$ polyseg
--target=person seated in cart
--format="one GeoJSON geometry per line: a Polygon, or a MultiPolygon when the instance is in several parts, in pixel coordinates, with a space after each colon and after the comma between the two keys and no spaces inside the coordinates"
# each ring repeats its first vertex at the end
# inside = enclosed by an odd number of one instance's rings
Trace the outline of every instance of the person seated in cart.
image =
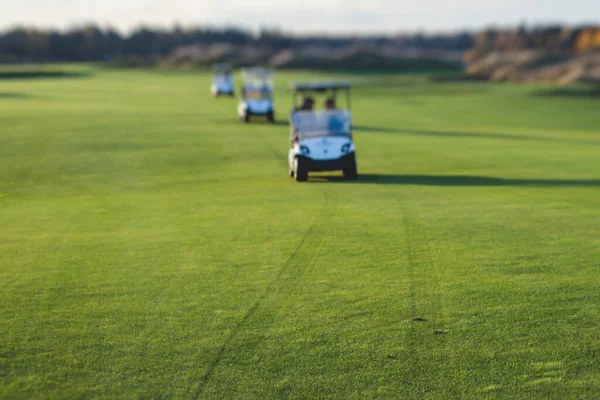
{"type": "Polygon", "coordinates": [[[312,97],[305,97],[303,100],[300,110],[308,111],[312,111],[314,107],[314,101],[312,97]]]}
{"type": "Polygon", "coordinates": [[[336,108],[335,99],[330,97],[330,98],[327,99],[325,103],[325,109],[328,110],[336,110],[336,108]]]}

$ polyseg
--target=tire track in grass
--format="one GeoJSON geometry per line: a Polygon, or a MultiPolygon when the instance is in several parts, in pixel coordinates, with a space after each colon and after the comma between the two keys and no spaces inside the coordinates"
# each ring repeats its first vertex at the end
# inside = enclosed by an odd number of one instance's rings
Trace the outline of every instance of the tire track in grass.
{"type": "Polygon", "coordinates": [[[298,293],[298,287],[302,280],[312,271],[320,253],[324,243],[326,244],[327,234],[331,232],[331,222],[338,214],[336,206],[332,209],[328,206],[330,203],[331,195],[323,191],[325,202],[318,218],[322,222],[318,224],[319,228],[322,226],[329,227],[324,230],[319,229],[317,234],[314,228],[311,233],[315,236],[312,245],[307,248],[315,250],[308,253],[306,257],[308,260],[304,268],[301,269],[295,279],[285,288],[285,292],[289,295],[298,293]]]}
{"type": "Polygon", "coordinates": [[[222,361],[226,352],[244,327],[251,325],[251,321],[258,311],[269,298],[283,292],[292,292],[302,278],[312,266],[317,257],[317,253],[325,236],[325,231],[318,228],[322,225],[326,225],[328,204],[328,195],[323,191],[324,201],[318,216],[314,218],[310,226],[303,235],[299,243],[266,288],[241,319],[233,328],[219,349],[215,358],[209,365],[208,369],[202,378],[193,398],[198,399],[203,395],[222,361]],[[303,261],[308,258],[308,263],[304,264],[303,261]],[[289,277],[284,277],[289,272],[289,277]]]}
{"type": "Polygon", "coordinates": [[[410,318],[412,319],[417,318],[417,298],[415,280],[415,275],[416,263],[414,258],[413,243],[408,215],[408,211],[405,205],[395,192],[392,191],[383,184],[377,182],[376,186],[383,188],[396,202],[398,205],[402,215],[402,222],[404,226],[403,232],[404,234],[404,245],[403,252],[407,261],[409,285],[409,302],[410,318]]]}
{"type": "MultiPolygon", "coordinates": [[[[420,232],[418,236],[422,239],[418,242],[423,242],[420,249],[425,250],[420,253],[420,259],[421,269],[424,275],[421,280],[430,290],[434,296],[433,302],[437,303],[436,309],[439,313],[436,320],[436,331],[441,331],[444,325],[445,303],[441,296],[442,293],[441,274],[432,257],[433,250],[426,234],[424,225],[419,225],[416,218],[409,222],[409,218],[407,210],[403,207],[405,225],[406,251],[410,266],[409,275],[412,283],[411,298],[412,296],[411,307],[412,318],[419,322],[424,322],[426,315],[418,315],[418,311],[416,305],[417,297],[415,281],[416,279],[415,272],[418,268],[415,259],[415,233],[420,232]]],[[[425,220],[420,211],[422,221],[425,220]]]]}
{"type": "Polygon", "coordinates": [[[409,295],[411,298],[410,309],[413,319],[417,322],[428,322],[424,315],[418,315],[419,311],[417,305],[417,291],[418,287],[415,283],[419,278],[415,275],[419,270],[418,264],[422,264],[420,270],[423,274],[421,280],[436,295],[432,302],[437,303],[436,309],[439,313],[437,320],[437,330],[442,330],[445,320],[445,302],[441,296],[443,292],[442,281],[443,278],[440,269],[436,267],[436,263],[431,255],[434,251],[431,246],[426,230],[425,223],[425,217],[422,211],[416,210],[420,217],[415,216],[413,212],[411,217],[407,207],[396,194],[392,194],[398,203],[403,214],[404,228],[404,234],[406,243],[405,252],[409,265],[409,278],[411,282],[409,295]],[[417,240],[415,240],[415,233],[419,233],[418,236],[423,244],[419,247],[424,251],[420,253],[420,262],[417,262],[415,256],[417,244],[417,240]]]}
{"type": "MultiPolygon", "coordinates": [[[[433,335],[440,335],[445,333],[445,302],[443,298],[442,275],[431,255],[433,251],[426,232],[425,219],[423,211],[412,212],[406,201],[412,197],[409,193],[403,193],[407,196],[404,200],[396,193],[386,187],[386,191],[396,200],[403,217],[405,246],[404,244],[404,252],[407,262],[409,286],[409,306],[410,318],[406,336],[406,345],[408,354],[412,361],[409,365],[410,377],[424,378],[423,372],[426,365],[422,355],[428,349],[428,339],[433,335]],[[427,311],[435,313],[427,316],[427,311]]],[[[425,394],[418,383],[415,387],[419,394],[425,394]]]]}
{"type": "MultiPolygon", "coordinates": [[[[316,249],[312,253],[306,267],[302,269],[301,274],[290,286],[288,290],[291,293],[296,293],[300,282],[308,273],[312,271],[318,256],[325,241],[326,237],[325,232],[321,232],[315,236],[319,237],[318,238],[318,243],[315,244],[314,249],[316,249]]],[[[326,218],[321,218],[322,215],[318,216],[320,220],[324,221],[324,223],[319,224],[319,226],[323,225],[327,226],[331,226],[330,220],[333,219],[337,216],[337,212],[334,207],[334,211],[328,212],[326,218]]],[[[327,208],[327,204],[329,201],[329,195],[325,195],[326,202],[322,211],[321,214],[323,214],[325,209],[327,208]]]]}
{"type": "MultiPolygon", "coordinates": [[[[407,330],[406,347],[408,351],[408,355],[412,362],[409,363],[409,382],[413,385],[414,378],[420,369],[421,361],[419,350],[418,332],[415,323],[425,322],[427,320],[418,316],[417,301],[417,285],[416,270],[417,268],[414,256],[413,241],[410,224],[408,217],[408,212],[404,204],[398,199],[397,195],[393,194],[393,198],[398,202],[402,211],[404,230],[404,238],[405,242],[404,249],[404,253],[408,264],[409,294],[409,309],[410,313],[408,329],[407,330]]],[[[425,393],[420,389],[418,384],[415,389],[422,395],[425,393]]]]}
{"type": "MultiPolygon", "coordinates": [[[[424,318],[423,321],[430,324],[424,334],[419,332],[412,326],[412,344],[421,348],[425,347],[429,348],[433,347],[437,352],[436,358],[450,359],[446,356],[448,353],[448,340],[441,339],[447,334],[446,323],[446,302],[444,296],[444,269],[440,268],[435,256],[435,250],[432,246],[431,242],[432,235],[428,233],[425,215],[421,207],[415,207],[415,217],[411,225],[420,239],[420,256],[423,273],[422,280],[423,287],[425,291],[423,298],[427,301],[431,314],[429,319],[424,318]],[[430,340],[433,333],[438,338],[434,341],[430,340]]],[[[423,362],[422,358],[417,358],[418,362],[415,367],[420,366],[418,372],[423,372],[423,362]]],[[[448,374],[440,370],[436,378],[442,378],[448,374]]],[[[454,378],[464,382],[464,376],[460,375],[454,378]]],[[[411,246],[411,251],[415,250],[414,246],[411,246]]],[[[464,388],[463,383],[458,386],[464,388]]],[[[424,394],[423,390],[419,391],[424,394]]]]}
{"type": "Polygon", "coordinates": [[[438,312],[436,323],[436,334],[446,333],[444,329],[445,325],[446,314],[445,310],[446,306],[446,302],[443,296],[444,290],[442,281],[444,281],[443,270],[437,264],[436,257],[432,255],[436,253],[431,243],[431,236],[427,231],[426,218],[421,208],[416,208],[415,213],[419,215],[415,217],[412,225],[419,234],[422,243],[421,247],[423,251],[421,259],[423,264],[428,267],[429,275],[430,290],[435,294],[434,302],[437,303],[435,308],[438,312]]]}
{"type": "Polygon", "coordinates": [[[416,300],[415,279],[415,264],[413,256],[412,244],[412,240],[410,232],[408,218],[406,208],[402,207],[403,215],[404,233],[405,245],[404,252],[408,263],[409,285],[409,305],[411,314],[411,318],[416,318],[417,314],[416,300]]]}

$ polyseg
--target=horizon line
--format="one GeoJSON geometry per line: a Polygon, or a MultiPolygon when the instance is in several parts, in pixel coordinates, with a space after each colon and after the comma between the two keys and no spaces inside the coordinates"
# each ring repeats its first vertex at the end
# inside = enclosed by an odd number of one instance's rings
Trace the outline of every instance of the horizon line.
{"type": "Polygon", "coordinates": [[[127,27],[118,27],[107,22],[83,21],[69,23],[62,26],[55,25],[51,26],[42,24],[19,22],[8,23],[0,26],[0,33],[5,33],[18,29],[59,32],[63,33],[87,27],[95,27],[105,31],[109,30],[117,32],[122,35],[129,35],[142,29],[147,29],[159,31],[172,31],[177,28],[187,31],[198,29],[227,30],[229,29],[243,31],[255,36],[264,31],[277,32],[283,36],[302,37],[349,37],[353,36],[376,37],[413,36],[417,35],[434,36],[452,35],[464,33],[475,33],[490,30],[514,30],[524,27],[528,30],[542,29],[552,27],[575,28],[600,27],[600,22],[584,21],[576,23],[571,22],[545,21],[532,22],[522,21],[510,24],[496,23],[482,24],[478,27],[434,28],[412,28],[382,31],[360,29],[354,30],[308,30],[302,31],[291,29],[285,30],[278,26],[264,25],[258,28],[247,27],[242,24],[229,23],[211,24],[200,22],[196,24],[192,23],[183,23],[176,21],[169,23],[153,23],[139,22],[127,27]]]}

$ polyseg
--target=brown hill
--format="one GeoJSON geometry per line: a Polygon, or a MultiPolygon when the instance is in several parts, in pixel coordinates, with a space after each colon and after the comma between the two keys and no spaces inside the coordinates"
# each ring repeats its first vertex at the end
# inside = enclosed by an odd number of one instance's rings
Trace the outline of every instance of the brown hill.
{"type": "Polygon", "coordinates": [[[600,27],[592,27],[575,29],[562,27],[551,27],[528,32],[523,30],[501,31],[485,30],[476,36],[474,49],[464,54],[463,59],[467,74],[474,78],[498,81],[548,82],[566,84],[581,80],[589,82],[598,80],[598,71],[600,67],[600,27]]]}

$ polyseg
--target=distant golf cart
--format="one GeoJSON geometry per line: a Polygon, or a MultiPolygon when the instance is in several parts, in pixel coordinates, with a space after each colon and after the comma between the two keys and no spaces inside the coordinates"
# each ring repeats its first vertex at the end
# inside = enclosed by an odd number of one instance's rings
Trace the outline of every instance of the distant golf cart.
{"type": "Polygon", "coordinates": [[[214,97],[218,97],[224,95],[233,97],[235,93],[235,89],[233,76],[231,67],[227,64],[216,64],[213,69],[213,73],[211,89],[211,93],[214,97]]]}
{"type": "Polygon", "coordinates": [[[241,99],[238,108],[238,117],[245,122],[249,122],[251,117],[258,116],[266,117],[267,120],[272,123],[275,121],[275,114],[273,102],[273,81],[274,73],[271,69],[255,67],[241,70],[244,82],[241,94],[241,99]]]}
{"type": "Polygon", "coordinates": [[[358,177],[354,142],[353,144],[350,104],[350,85],[346,83],[322,82],[324,83],[293,83],[289,86],[293,94],[294,109],[291,113],[290,121],[291,145],[288,158],[290,176],[299,181],[307,181],[309,172],[333,171],[341,170],[345,178],[354,179],[358,177]],[[337,104],[337,96],[341,92],[345,93],[345,108],[339,108],[337,104]],[[313,96],[324,97],[324,106],[322,110],[316,110],[317,104],[313,96]]]}

